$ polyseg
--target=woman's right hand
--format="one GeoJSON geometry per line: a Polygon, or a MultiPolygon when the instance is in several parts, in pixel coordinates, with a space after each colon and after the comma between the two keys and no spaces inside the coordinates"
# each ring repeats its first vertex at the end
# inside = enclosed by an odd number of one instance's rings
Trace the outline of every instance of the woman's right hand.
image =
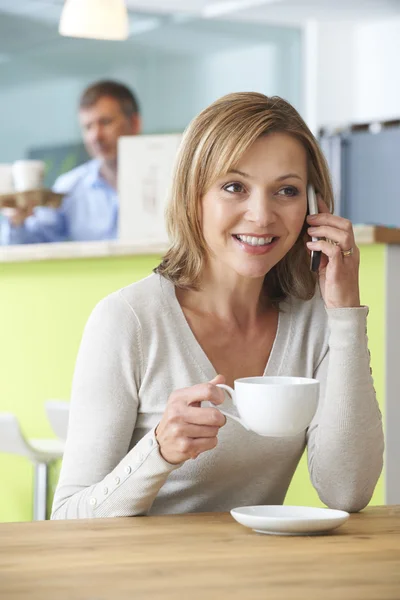
{"type": "Polygon", "coordinates": [[[155,433],[162,457],[171,464],[178,464],[197,457],[201,453],[216,447],[219,429],[225,424],[226,419],[217,408],[211,408],[201,407],[201,401],[209,401],[217,405],[222,403],[224,399],[224,391],[216,386],[216,384],[225,383],[223,375],[219,375],[209,382],[174,391],[169,397],[166,409],[160,422],[156,429],[155,433]]]}

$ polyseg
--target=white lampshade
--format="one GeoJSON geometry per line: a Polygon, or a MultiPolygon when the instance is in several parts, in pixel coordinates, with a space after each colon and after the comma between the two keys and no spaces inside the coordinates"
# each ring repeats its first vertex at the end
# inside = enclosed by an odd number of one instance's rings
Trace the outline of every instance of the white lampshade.
{"type": "Polygon", "coordinates": [[[66,0],[62,13],[59,26],[59,33],[64,36],[99,39],[110,40],[120,40],[127,39],[129,30],[128,17],[127,9],[124,0],[66,0]]]}

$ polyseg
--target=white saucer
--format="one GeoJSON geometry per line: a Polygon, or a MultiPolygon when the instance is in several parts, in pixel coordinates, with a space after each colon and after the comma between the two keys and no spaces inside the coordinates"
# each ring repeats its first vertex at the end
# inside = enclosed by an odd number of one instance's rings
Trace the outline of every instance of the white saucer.
{"type": "Polygon", "coordinates": [[[322,534],[330,531],[340,526],[351,516],[345,511],[324,508],[278,505],[276,506],[270,505],[261,506],[239,507],[231,510],[231,514],[236,521],[245,526],[250,528],[259,533],[277,535],[309,535],[322,534]]]}

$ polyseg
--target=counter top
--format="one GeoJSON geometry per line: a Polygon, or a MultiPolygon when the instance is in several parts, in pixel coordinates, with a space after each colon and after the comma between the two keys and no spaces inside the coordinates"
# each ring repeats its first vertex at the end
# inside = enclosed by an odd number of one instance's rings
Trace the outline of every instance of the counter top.
{"type": "Polygon", "coordinates": [[[355,225],[354,228],[355,237],[357,245],[381,243],[379,244],[400,244],[400,228],[371,225],[355,225]]]}
{"type": "Polygon", "coordinates": [[[107,257],[120,256],[161,255],[168,249],[166,244],[151,242],[131,242],[131,243],[116,241],[97,241],[95,242],[71,242],[6,246],[0,247],[0,263],[11,262],[30,262],[41,261],[107,257]]]}
{"type": "MultiPolygon", "coordinates": [[[[8,246],[0,246],[0,263],[13,262],[25,262],[103,257],[146,255],[162,255],[167,249],[167,243],[152,241],[132,242],[110,241],[102,241],[100,242],[72,242],[8,246]]],[[[357,245],[378,243],[385,244],[400,244],[400,229],[369,225],[355,225],[354,228],[357,245]]]]}

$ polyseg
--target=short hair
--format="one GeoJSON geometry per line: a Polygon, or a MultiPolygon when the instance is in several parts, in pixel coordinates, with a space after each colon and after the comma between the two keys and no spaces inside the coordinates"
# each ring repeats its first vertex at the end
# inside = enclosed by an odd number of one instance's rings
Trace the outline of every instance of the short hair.
{"type": "MultiPolygon", "coordinates": [[[[176,160],[170,197],[166,213],[167,225],[170,241],[170,247],[155,271],[174,283],[178,288],[197,289],[208,252],[208,248],[202,232],[200,217],[201,213],[201,199],[217,179],[231,171],[239,161],[242,156],[257,139],[272,132],[279,132],[289,134],[301,142],[307,153],[308,180],[322,197],[331,212],[333,212],[333,195],[328,166],[317,141],[299,114],[291,104],[279,97],[268,97],[260,93],[244,92],[229,94],[221,98],[202,111],[189,125],[184,134],[176,160]]],[[[305,246],[307,226],[306,222],[293,248],[265,275],[264,288],[270,300],[276,305],[289,295],[304,300],[312,298],[316,287],[316,275],[309,270],[310,259],[305,246]]]]}
{"type": "Polygon", "coordinates": [[[104,97],[110,97],[116,100],[120,105],[122,111],[126,117],[130,117],[134,114],[139,114],[140,110],[138,101],[133,92],[126,86],[120,82],[109,80],[102,80],[88,86],[81,95],[78,108],[83,109],[91,107],[104,97]]]}

